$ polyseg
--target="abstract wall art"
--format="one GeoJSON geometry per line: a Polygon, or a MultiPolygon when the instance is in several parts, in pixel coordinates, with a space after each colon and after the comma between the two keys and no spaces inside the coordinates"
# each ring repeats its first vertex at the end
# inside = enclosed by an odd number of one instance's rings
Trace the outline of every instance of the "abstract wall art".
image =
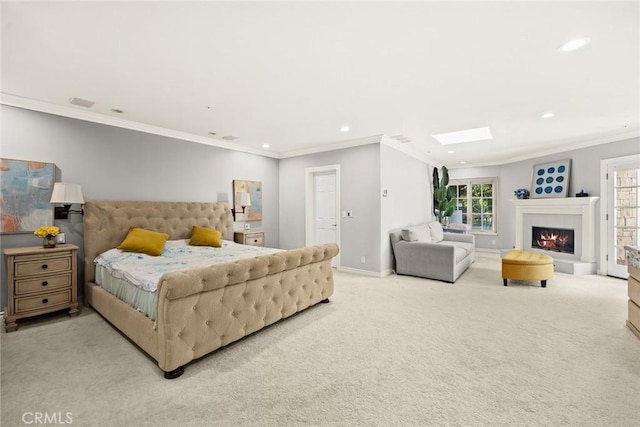
{"type": "Polygon", "coordinates": [[[567,197],[569,184],[571,160],[567,159],[558,161],[534,165],[532,173],[532,180],[530,198],[560,198],[567,197]]]}
{"type": "Polygon", "coordinates": [[[55,167],[53,163],[48,163],[0,158],[0,233],[21,233],[32,232],[39,227],[53,224],[53,209],[50,202],[54,179],[55,167]]]}
{"type": "Polygon", "coordinates": [[[262,220],[262,189],[260,181],[233,180],[234,212],[235,210],[235,221],[257,221],[262,220]]]}

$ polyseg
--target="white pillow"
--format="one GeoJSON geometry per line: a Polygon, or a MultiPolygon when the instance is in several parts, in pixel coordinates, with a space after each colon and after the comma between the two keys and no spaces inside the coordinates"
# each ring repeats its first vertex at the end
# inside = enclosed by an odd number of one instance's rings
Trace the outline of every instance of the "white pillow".
{"type": "Polygon", "coordinates": [[[416,241],[430,243],[432,242],[432,233],[428,225],[424,224],[422,225],[414,226],[406,228],[401,230],[403,240],[410,241],[416,241]]]}
{"type": "Polygon", "coordinates": [[[435,221],[430,223],[429,224],[430,232],[432,241],[435,243],[441,242],[444,238],[444,231],[441,224],[439,222],[435,221]]]}

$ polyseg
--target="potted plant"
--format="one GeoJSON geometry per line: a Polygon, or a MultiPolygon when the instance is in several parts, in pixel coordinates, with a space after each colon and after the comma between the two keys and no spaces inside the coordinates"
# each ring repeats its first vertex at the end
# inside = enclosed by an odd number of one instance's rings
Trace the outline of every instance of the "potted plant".
{"type": "Polygon", "coordinates": [[[452,191],[448,186],[449,181],[448,170],[446,166],[442,166],[441,170],[442,172],[442,178],[439,177],[438,169],[434,167],[433,176],[433,180],[434,212],[439,222],[443,223],[447,222],[449,217],[453,214],[456,208],[456,201],[453,197],[452,191]]]}

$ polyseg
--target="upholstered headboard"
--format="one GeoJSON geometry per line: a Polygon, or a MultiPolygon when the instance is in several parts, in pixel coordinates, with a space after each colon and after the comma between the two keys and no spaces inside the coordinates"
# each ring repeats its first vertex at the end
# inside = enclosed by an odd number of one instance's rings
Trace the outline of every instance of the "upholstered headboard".
{"type": "Polygon", "coordinates": [[[90,283],[94,281],[95,275],[95,268],[93,262],[96,256],[105,251],[119,245],[126,236],[130,227],[140,227],[169,234],[171,240],[189,238],[194,225],[216,229],[222,233],[223,239],[233,240],[233,220],[230,208],[227,203],[148,202],[142,201],[86,201],[84,207],[84,264],[85,282],[90,283]]]}

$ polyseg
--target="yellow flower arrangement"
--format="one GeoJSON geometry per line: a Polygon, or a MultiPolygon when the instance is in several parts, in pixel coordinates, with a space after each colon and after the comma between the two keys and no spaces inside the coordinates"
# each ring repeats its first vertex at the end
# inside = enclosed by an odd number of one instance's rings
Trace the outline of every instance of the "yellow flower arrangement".
{"type": "Polygon", "coordinates": [[[59,233],[59,227],[55,226],[42,226],[44,227],[40,227],[34,231],[34,234],[42,238],[51,238],[57,236],[59,233]]]}

